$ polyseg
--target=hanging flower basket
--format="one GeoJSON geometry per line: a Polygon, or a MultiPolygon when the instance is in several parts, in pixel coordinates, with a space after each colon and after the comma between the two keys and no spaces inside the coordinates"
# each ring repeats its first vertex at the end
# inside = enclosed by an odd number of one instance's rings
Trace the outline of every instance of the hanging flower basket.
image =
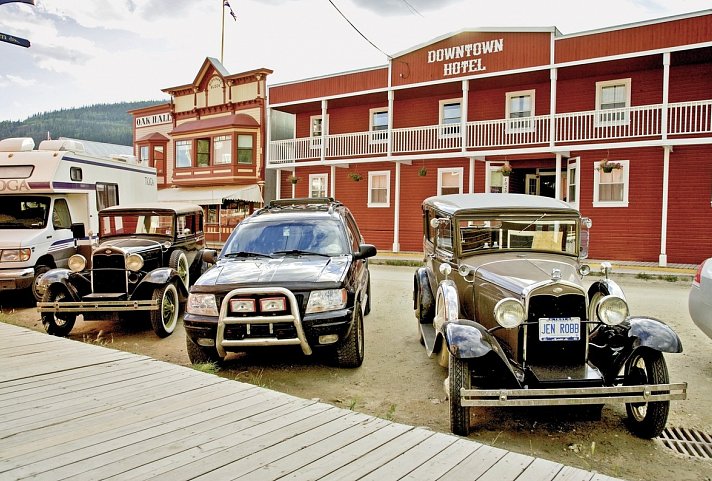
{"type": "Polygon", "coordinates": [[[617,162],[612,162],[607,159],[602,159],[599,163],[597,170],[603,171],[605,173],[610,173],[614,170],[618,170],[623,168],[622,164],[617,162]]]}
{"type": "Polygon", "coordinates": [[[423,177],[427,175],[427,169],[423,166],[419,168],[418,173],[419,176],[423,177]]]}
{"type": "Polygon", "coordinates": [[[357,172],[350,172],[348,175],[350,179],[354,181],[354,182],[358,182],[362,179],[362,175],[357,172]]]}
{"type": "Polygon", "coordinates": [[[505,161],[500,170],[502,175],[506,177],[507,177],[511,174],[513,169],[509,163],[505,161]]]}
{"type": "Polygon", "coordinates": [[[287,179],[291,184],[296,184],[299,182],[300,178],[294,175],[290,175],[287,179]]]}

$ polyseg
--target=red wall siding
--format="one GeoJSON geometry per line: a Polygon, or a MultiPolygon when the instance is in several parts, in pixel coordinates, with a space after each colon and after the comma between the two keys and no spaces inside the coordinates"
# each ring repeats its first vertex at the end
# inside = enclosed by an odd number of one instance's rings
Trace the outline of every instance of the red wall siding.
{"type": "Polygon", "coordinates": [[[339,74],[329,77],[310,80],[278,86],[269,87],[270,104],[274,104],[341,94],[383,88],[387,87],[388,69],[384,67],[366,71],[343,74],[339,74]]]}
{"type": "MultiPolygon", "coordinates": [[[[673,65],[670,70],[670,90],[669,99],[670,103],[692,101],[712,98],[712,61],[704,64],[673,65]]],[[[712,51],[710,51],[710,58],[712,58],[712,51]]]]}

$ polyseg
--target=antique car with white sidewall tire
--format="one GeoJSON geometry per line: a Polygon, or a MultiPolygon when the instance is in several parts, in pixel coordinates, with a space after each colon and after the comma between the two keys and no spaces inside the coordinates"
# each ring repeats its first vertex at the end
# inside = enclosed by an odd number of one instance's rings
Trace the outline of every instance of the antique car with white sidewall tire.
{"type": "Polygon", "coordinates": [[[138,205],[109,207],[99,212],[98,245],[78,245],[78,253],[69,259],[68,268],[58,268],[50,270],[42,276],[39,287],[43,290],[43,298],[37,305],[44,328],[50,335],[69,336],[80,313],[84,320],[120,320],[134,321],[149,318],[154,332],[160,337],[167,337],[174,331],[178,321],[181,302],[187,298],[189,285],[204,272],[203,252],[204,248],[203,211],[199,205],[156,202],[138,205]]]}
{"type": "Polygon", "coordinates": [[[591,269],[580,262],[587,257],[589,220],[568,204],[551,198],[517,194],[458,194],[431,197],[422,202],[425,264],[415,272],[413,298],[420,338],[429,356],[436,357],[449,373],[444,385],[449,398],[451,431],[461,436],[470,434],[472,407],[567,405],[586,405],[595,412],[608,402],[625,402],[628,425],[633,433],[644,438],[658,437],[667,422],[670,400],[686,399],[687,383],[670,383],[663,353],[682,353],[682,345],[676,333],[662,321],[651,317],[630,315],[623,290],[609,277],[610,263],[601,263],[603,276],[586,288],[582,281],[591,269]]]}

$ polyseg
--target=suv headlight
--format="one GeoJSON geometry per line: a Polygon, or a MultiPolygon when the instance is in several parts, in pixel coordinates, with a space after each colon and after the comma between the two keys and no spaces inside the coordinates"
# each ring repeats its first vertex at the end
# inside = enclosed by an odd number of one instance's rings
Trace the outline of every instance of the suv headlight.
{"type": "Polygon", "coordinates": [[[617,296],[609,295],[602,298],[598,303],[596,307],[596,313],[601,322],[607,325],[614,326],[623,322],[629,316],[629,310],[626,301],[617,296]]]}
{"type": "Polygon", "coordinates": [[[503,298],[495,305],[494,312],[495,318],[498,324],[504,328],[513,328],[518,326],[524,322],[525,318],[525,312],[523,304],[519,300],[512,298],[503,298]]]}
{"type": "Polygon", "coordinates": [[[317,290],[310,293],[308,302],[305,313],[314,313],[342,309],[346,306],[347,300],[347,294],[346,289],[329,289],[325,290],[317,290]]]}
{"type": "Polygon", "coordinates": [[[210,316],[219,316],[215,295],[209,294],[189,293],[186,305],[186,311],[191,314],[210,316]]]}
{"type": "Polygon", "coordinates": [[[142,268],[144,264],[144,260],[142,256],[136,253],[128,255],[125,261],[125,265],[126,269],[133,272],[137,272],[142,268]]]}
{"type": "Polygon", "coordinates": [[[86,266],[86,258],[79,254],[75,254],[70,257],[68,261],[68,266],[71,271],[75,272],[79,272],[83,271],[86,266]]]}
{"type": "Polygon", "coordinates": [[[1,256],[0,260],[4,262],[23,262],[29,260],[31,256],[31,249],[27,248],[21,249],[6,249],[1,251],[1,256]]]}

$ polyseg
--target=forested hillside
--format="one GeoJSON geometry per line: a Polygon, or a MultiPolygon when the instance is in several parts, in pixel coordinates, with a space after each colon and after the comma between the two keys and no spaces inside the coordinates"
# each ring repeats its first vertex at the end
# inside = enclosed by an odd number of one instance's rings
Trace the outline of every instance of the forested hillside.
{"type": "Polygon", "coordinates": [[[157,104],[165,101],[140,101],[138,102],[126,102],[110,104],[97,104],[89,106],[48,112],[34,115],[23,121],[0,121],[0,139],[12,137],[32,137],[37,145],[49,136],[53,139],[65,137],[124,145],[132,145],[132,116],[126,113],[131,110],[157,104]]]}

